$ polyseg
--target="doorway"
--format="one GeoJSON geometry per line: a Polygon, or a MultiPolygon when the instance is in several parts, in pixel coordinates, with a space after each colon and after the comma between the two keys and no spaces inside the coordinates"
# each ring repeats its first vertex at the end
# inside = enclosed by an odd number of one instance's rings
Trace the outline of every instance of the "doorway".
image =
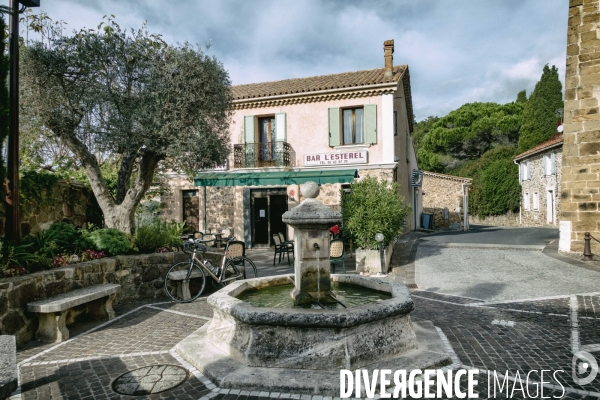
{"type": "Polygon", "coordinates": [[[285,235],[286,229],[286,225],[282,220],[282,216],[288,209],[286,189],[256,189],[251,191],[252,238],[252,247],[270,247],[272,244],[272,235],[281,232],[285,235]]]}
{"type": "Polygon", "coordinates": [[[182,196],[183,200],[182,202],[183,216],[183,220],[185,223],[184,229],[184,233],[192,233],[198,230],[199,226],[199,199],[197,190],[182,190],[182,196]]]}

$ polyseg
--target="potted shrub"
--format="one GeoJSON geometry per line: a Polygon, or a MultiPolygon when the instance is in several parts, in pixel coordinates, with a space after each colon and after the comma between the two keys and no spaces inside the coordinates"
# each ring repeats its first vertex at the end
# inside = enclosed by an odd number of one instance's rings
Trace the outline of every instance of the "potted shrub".
{"type": "Polygon", "coordinates": [[[395,239],[404,230],[406,219],[412,209],[404,203],[404,198],[399,195],[399,185],[395,182],[390,182],[372,177],[367,177],[350,185],[350,193],[341,192],[342,202],[342,214],[345,234],[351,237],[356,248],[356,254],[357,272],[377,273],[381,271],[379,252],[379,244],[374,236],[380,232],[384,235],[383,245],[386,250],[385,259],[385,270],[388,270],[391,256],[392,246],[395,239]]]}

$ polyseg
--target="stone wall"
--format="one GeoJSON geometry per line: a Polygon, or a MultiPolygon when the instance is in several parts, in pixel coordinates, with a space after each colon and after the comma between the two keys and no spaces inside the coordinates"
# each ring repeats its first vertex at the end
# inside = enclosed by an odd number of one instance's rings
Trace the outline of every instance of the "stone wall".
{"type": "Polygon", "coordinates": [[[494,226],[520,226],[519,217],[518,213],[509,212],[506,214],[494,216],[489,216],[482,218],[473,215],[469,215],[469,224],[481,225],[494,226]]]}
{"type": "Polygon", "coordinates": [[[562,150],[558,148],[534,155],[526,158],[522,162],[529,162],[530,173],[531,179],[521,181],[522,190],[521,201],[521,226],[558,226],[560,204],[561,202],[561,179],[562,157],[562,150]],[[544,157],[554,152],[555,156],[555,174],[548,175],[544,175],[543,167],[544,157]],[[538,209],[534,209],[534,198],[537,192],[539,205],[538,209]],[[549,219],[548,208],[551,207],[554,201],[554,210],[550,216],[550,222],[549,219]],[[529,205],[524,204],[527,193],[529,196],[529,205]],[[553,197],[553,200],[548,197],[551,193],[553,197]]]}
{"type": "MultiPolygon", "coordinates": [[[[597,208],[600,198],[600,111],[598,105],[600,97],[600,51],[598,45],[600,34],[600,12],[598,0],[570,0],[567,37],[565,92],[564,134],[560,217],[561,237],[559,248],[564,251],[582,252],[584,232],[589,231],[596,237],[600,237],[600,213],[597,208]]],[[[600,245],[592,240],[592,253],[600,253],[600,245]]]]}
{"type": "MultiPolygon", "coordinates": [[[[35,233],[48,228],[54,222],[68,222],[77,226],[82,226],[84,223],[89,222],[101,227],[103,220],[102,212],[96,201],[91,189],[78,182],[68,182],[60,179],[52,188],[46,189],[46,201],[41,205],[36,205],[32,206],[26,205],[21,205],[21,230],[23,236],[31,233],[35,233]]],[[[4,202],[0,202],[0,235],[4,235],[5,215],[4,202]]]]}
{"type": "MultiPolygon", "coordinates": [[[[164,297],[163,278],[169,266],[175,262],[188,259],[183,252],[177,253],[163,253],[105,258],[88,262],[75,264],[67,267],[16,277],[0,279],[0,334],[15,335],[19,346],[33,339],[38,326],[38,320],[37,315],[26,310],[27,303],[47,298],[81,288],[98,284],[113,283],[122,285],[117,297],[117,302],[124,302],[138,299],[164,297]]],[[[207,253],[206,257],[215,265],[220,264],[221,255],[216,253],[207,253]]]]}
{"type": "Polygon", "coordinates": [[[423,202],[423,212],[434,213],[434,227],[442,227],[447,228],[453,223],[461,223],[463,218],[463,183],[471,183],[471,179],[429,172],[425,171],[423,177],[423,184],[421,189],[423,202]],[[445,220],[443,211],[447,207],[449,219],[445,220]]]}

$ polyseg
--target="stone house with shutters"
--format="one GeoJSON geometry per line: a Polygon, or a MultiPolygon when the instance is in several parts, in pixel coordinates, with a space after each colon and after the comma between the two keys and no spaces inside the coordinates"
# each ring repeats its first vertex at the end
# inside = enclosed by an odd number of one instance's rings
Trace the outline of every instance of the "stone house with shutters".
{"type": "Polygon", "coordinates": [[[520,225],[527,226],[558,226],[560,204],[563,136],[561,132],[557,132],[552,138],[515,157],[514,161],[519,167],[519,178],[522,189],[522,194],[520,212],[520,225]]]}
{"type": "Polygon", "coordinates": [[[282,214],[301,203],[299,185],[307,181],[315,181],[321,185],[320,201],[334,208],[340,208],[340,190],[355,180],[369,175],[400,183],[402,195],[415,212],[407,221],[407,229],[413,229],[421,210],[421,200],[410,185],[411,171],[418,168],[416,155],[410,135],[414,127],[409,70],[407,65],[393,66],[394,41],[384,41],[384,68],[285,80],[232,86],[233,110],[230,132],[232,150],[226,166],[218,170],[198,172],[193,183],[173,175],[169,192],[162,195],[163,218],[188,221],[189,229],[203,231],[228,228],[249,247],[271,246],[273,234],[281,232],[290,239],[291,234],[281,220],[282,214]]]}

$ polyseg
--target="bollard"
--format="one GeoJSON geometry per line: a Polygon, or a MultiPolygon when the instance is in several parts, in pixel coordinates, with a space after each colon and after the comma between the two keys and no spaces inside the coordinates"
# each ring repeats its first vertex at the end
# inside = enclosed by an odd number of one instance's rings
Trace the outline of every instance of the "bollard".
{"type": "Polygon", "coordinates": [[[591,251],[591,236],[590,232],[585,232],[584,235],[584,244],[583,261],[592,261],[593,259],[591,251]]]}

